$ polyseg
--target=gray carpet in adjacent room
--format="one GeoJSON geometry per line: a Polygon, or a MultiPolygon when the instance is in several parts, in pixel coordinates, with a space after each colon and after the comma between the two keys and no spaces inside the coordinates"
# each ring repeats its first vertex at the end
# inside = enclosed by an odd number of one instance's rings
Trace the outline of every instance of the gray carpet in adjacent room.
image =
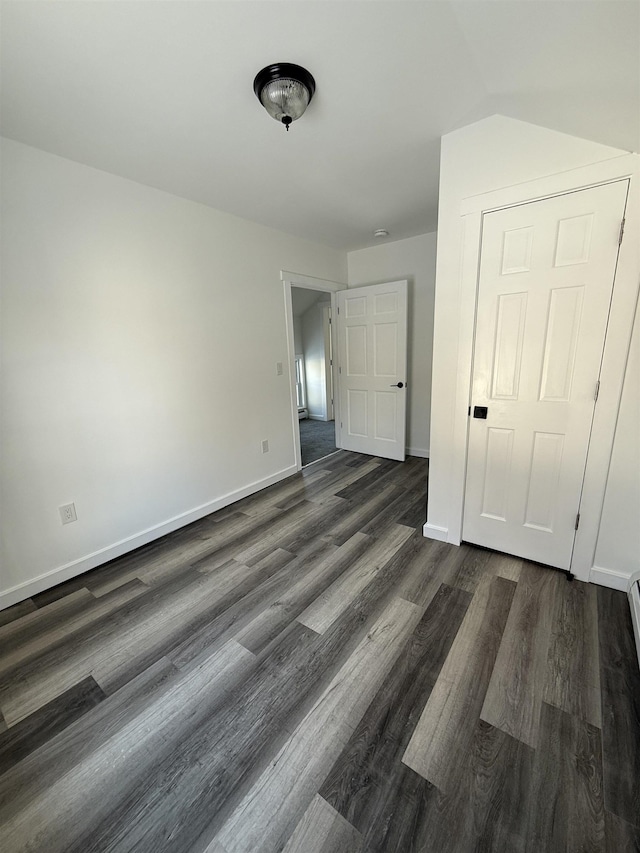
{"type": "Polygon", "coordinates": [[[335,434],[335,421],[326,422],[308,419],[299,420],[302,460],[303,466],[320,459],[336,451],[335,434]]]}

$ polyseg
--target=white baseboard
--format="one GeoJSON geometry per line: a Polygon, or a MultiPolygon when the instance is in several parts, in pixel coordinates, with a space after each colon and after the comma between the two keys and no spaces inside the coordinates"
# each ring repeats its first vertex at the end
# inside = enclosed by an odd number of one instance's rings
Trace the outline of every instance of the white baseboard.
{"type": "Polygon", "coordinates": [[[630,575],[625,573],[610,569],[595,566],[590,570],[589,581],[606,587],[626,592],[628,591],[630,579],[630,575]]]}
{"type": "Polygon", "coordinates": [[[636,572],[630,577],[628,595],[631,612],[632,622],[636,645],[639,665],[640,665],[640,587],[640,572],[636,572]]]}
{"type": "Polygon", "coordinates": [[[443,527],[438,526],[427,523],[425,523],[423,527],[423,537],[429,538],[444,542],[448,542],[448,529],[443,527]]]}
{"type": "Polygon", "coordinates": [[[429,458],[429,451],[421,448],[407,447],[406,450],[406,455],[414,457],[423,458],[429,458]]]}
{"type": "Polygon", "coordinates": [[[35,578],[0,592],[0,610],[12,605],[94,568],[165,535],[243,498],[255,493],[296,473],[296,466],[291,466],[276,473],[172,518],[168,520],[43,574],[35,578]]]}
{"type": "Polygon", "coordinates": [[[314,414],[309,413],[308,416],[309,419],[319,421],[328,422],[326,417],[322,415],[314,414]]]}

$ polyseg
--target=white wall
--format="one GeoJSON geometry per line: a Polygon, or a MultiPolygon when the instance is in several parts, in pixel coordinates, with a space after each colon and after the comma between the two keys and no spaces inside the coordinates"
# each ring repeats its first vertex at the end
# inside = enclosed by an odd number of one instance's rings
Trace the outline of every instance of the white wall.
{"type": "Polygon", "coordinates": [[[595,558],[595,566],[601,570],[618,572],[629,576],[640,569],[640,310],[637,309],[619,413],[595,558]]]}
{"type": "MultiPolygon", "coordinates": [[[[466,411],[467,401],[456,400],[460,318],[461,312],[467,309],[467,293],[461,293],[461,270],[463,235],[461,202],[474,196],[622,157],[625,152],[501,116],[494,116],[447,135],[442,138],[437,254],[431,422],[431,449],[427,532],[437,538],[447,538],[449,529],[460,523],[461,506],[454,491],[457,480],[454,474],[465,448],[457,446],[454,434],[454,413],[461,404],[466,411]]],[[[617,546],[627,554],[633,553],[636,534],[627,528],[617,546]]],[[[617,498],[612,498],[612,489],[618,489],[613,476],[606,498],[609,507],[617,505],[617,498]]],[[[614,452],[620,459],[626,458],[626,449],[620,445],[618,434],[614,452]]],[[[640,386],[637,382],[629,397],[637,400],[640,386]]]]}
{"type": "Polygon", "coordinates": [[[308,416],[314,419],[327,420],[327,400],[323,314],[323,309],[331,300],[327,299],[314,303],[302,316],[302,329],[303,349],[305,360],[305,374],[308,416]]]}
{"type": "Polygon", "coordinates": [[[281,268],[336,281],[345,280],[347,255],[8,140],[3,142],[2,224],[3,228],[2,398],[2,541],[0,591],[15,590],[0,599],[5,605],[82,571],[231,500],[234,496],[295,471],[288,375],[276,376],[276,361],[288,362],[281,268]],[[57,507],[73,500],[78,521],[62,527],[57,507]],[[271,452],[262,455],[260,442],[268,438],[271,452]]]}
{"type": "Polygon", "coordinates": [[[430,233],[348,253],[348,282],[350,287],[407,279],[409,283],[408,302],[408,380],[409,386],[407,420],[407,452],[412,455],[429,456],[430,444],[430,410],[436,253],[436,233],[430,233]]]}

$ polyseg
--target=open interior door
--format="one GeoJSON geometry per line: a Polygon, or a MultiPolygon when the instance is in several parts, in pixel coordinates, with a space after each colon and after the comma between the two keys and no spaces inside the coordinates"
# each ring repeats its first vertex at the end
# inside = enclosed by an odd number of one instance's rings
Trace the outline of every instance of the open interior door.
{"type": "Polygon", "coordinates": [[[407,280],[348,289],[337,293],[338,315],[337,319],[340,445],[343,449],[403,461],[405,456],[406,403],[407,280]]]}

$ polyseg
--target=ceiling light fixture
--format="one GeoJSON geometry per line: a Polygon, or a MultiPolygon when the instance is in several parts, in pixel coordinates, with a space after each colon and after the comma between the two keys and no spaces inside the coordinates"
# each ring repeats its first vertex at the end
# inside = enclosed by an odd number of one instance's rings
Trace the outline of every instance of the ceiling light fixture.
{"type": "Polygon", "coordinates": [[[382,229],[378,229],[373,232],[373,236],[378,239],[384,238],[389,236],[389,231],[381,228],[382,229]]]}
{"type": "Polygon", "coordinates": [[[278,63],[265,67],[256,75],[253,86],[256,95],[269,114],[275,119],[285,125],[287,132],[291,123],[303,115],[315,92],[315,81],[312,75],[305,69],[300,66],[290,63],[278,63]]]}

